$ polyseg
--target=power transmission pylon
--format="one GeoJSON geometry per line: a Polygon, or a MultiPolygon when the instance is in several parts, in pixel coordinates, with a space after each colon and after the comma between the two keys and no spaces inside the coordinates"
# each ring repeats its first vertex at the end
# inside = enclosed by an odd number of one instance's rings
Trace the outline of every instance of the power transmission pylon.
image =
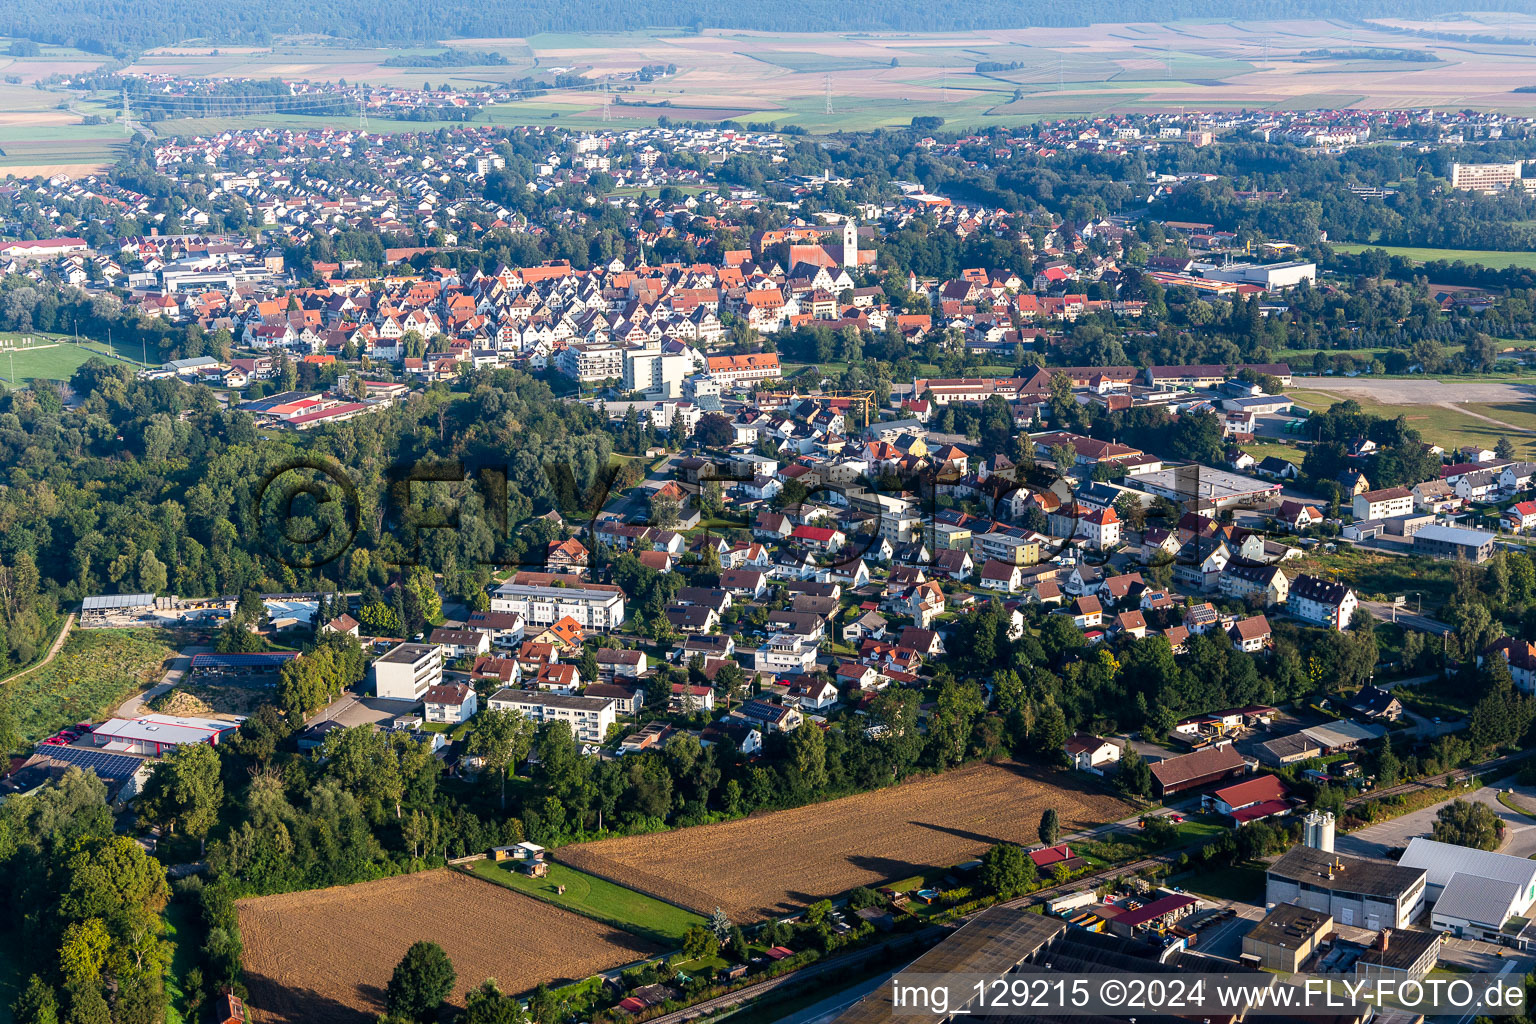
{"type": "Polygon", "coordinates": [[[131,133],[129,101],[128,95],[125,87],[122,92],[122,117],[124,134],[127,135],[131,133]]]}
{"type": "Polygon", "coordinates": [[[364,132],[368,131],[368,125],[366,109],[366,102],[362,86],[358,86],[357,95],[359,107],[358,114],[358,125],[359,131],[364,132]]]}
{"type": "Polygon", "coordinates": [[[825,105],[825,113],[828,115],[832,114],[831,85],[830,74],[824,75],[825,105]]]}
{"type": "Polygon", "coordinates": [[[611,95],[605,92],[603,97],[602,118],[602,122],[609,122],[611,119],[610,105],[611,101],[611,95]]]}

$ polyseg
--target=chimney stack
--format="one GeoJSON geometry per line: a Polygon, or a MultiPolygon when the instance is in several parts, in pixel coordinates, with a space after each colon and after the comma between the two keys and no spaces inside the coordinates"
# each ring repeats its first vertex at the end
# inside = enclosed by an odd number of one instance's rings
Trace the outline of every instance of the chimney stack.
{"type": "Polygon", "coordinates": [[[1378,949],[1384,952],[1388,950],[1389,946],[1391,932],[1391,928],[1384,928],[1379,935],[1378,949]]]}

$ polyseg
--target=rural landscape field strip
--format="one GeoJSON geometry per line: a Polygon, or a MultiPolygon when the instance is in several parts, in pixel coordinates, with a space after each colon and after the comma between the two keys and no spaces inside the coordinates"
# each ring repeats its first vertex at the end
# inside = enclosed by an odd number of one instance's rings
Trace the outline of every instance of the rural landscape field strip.
{"type": "Polygon", "coordinates": [[[436,870],[327,889],[242,899],[239,911],[252,1024],[359,1024],[376,1019],[384,1009],[384,991],[394,967],[412,943],[424,939],[440,943],[458,973],[452,1002],[462,1006],[465,992],[494,976],[505,992],[523,992],[543,982],[575,980],[652,955],[661,949],[632,934],[568,912],[460,872],[436,870]]]}
{"type": "Polygon", "coordinates": [[[1075,780],[1013,762],[980,765],[865,794],[719,824],[570,846],[557,851],[559,861],[707,915],[719,905],[735,920],[745,921],[793,911],[819,898],[835,895],[859,885],[876,884],[976,857],[1000,840],[1033,845],[1042,812],[1050,806],[1058,810],[1063,833],[1116,820],[1134,812],[1128,804],[1075,780]]]}

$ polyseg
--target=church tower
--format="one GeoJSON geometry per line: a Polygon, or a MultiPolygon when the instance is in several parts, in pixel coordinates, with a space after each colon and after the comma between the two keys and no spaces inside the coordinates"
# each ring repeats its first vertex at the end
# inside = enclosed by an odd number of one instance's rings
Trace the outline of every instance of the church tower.
{"type": "Polygon", "coordinates": [[[856,224],[851,217],[845,220],[843,231],[842,261],[843,267],[854,268],[858,266],[858,238],[856,224]]]}

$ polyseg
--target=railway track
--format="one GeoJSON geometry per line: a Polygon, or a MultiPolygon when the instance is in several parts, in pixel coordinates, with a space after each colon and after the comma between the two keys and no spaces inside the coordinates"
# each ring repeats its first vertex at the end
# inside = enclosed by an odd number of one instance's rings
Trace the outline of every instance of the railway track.
{"type": "MultiPolygon", "coordinates": [[[[807,983],[825,974],[860,969],[877,957],[886,956],[894,946],[926,947],[933,945],[960,924],[982,912],[978,910],[949,925],[936,925],[870,949],[831,958],[651,1019],[650,1024],[685,1024],[754,1001],[783,987],[807,983]]],[[[1023,907],[1045,902],[1054,896],[1172,862],[1182,850],[1175,850],[1104,869],[1043,888],[1022,896],[997,903],[992,906],[1023,907]]],[[[1475,777],[1499,771],[1536,755],[1535,750],[1505,756],[1353,798],[1345,806],[1355,806],[1368,800],[1463,782],[1475,777]]]]}

